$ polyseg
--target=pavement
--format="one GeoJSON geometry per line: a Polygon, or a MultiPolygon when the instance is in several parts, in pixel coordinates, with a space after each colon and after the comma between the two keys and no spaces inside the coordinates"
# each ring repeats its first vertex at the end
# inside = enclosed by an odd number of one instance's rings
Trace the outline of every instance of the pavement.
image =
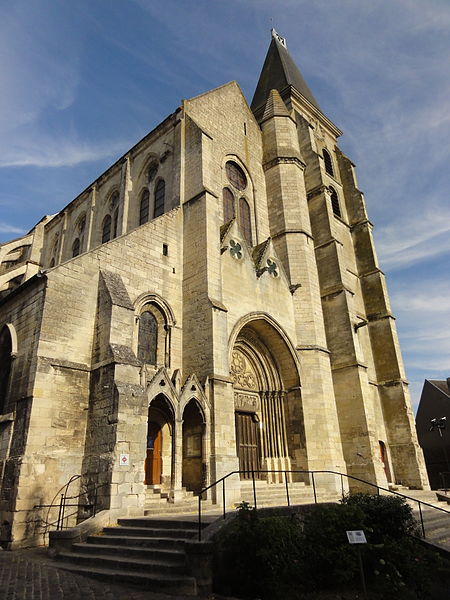
{"type": "MultiPolygon", "coordinates": [[[[47,548],[42,547],[30,549],[10,551],[0,550],[0,600],[193,600],[193,596],[170,596],[145,590],[141,590],[136,587],[112,584],[69,572],[57,567],[58,563],[48,557],[47,548]]],[[[210,600],[234,600],[212,595],[210,600]]]]}

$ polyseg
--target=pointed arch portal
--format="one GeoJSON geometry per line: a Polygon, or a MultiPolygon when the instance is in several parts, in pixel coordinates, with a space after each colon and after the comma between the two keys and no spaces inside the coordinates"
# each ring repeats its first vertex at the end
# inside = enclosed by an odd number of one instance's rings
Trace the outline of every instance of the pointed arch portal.
{"type": "MultiPolygon", "coordinates": [[[[292,469],[292,458],[298,455],[299,438],[302,439],[303,426],[298,368],[291,351],[276,329],[266,319],[256,319],[244,325],[237,335],[231,352],[230,363],[230,373],[233,380],[236,433],[236,447],[242,479],[252,478],[252,471],[265,470],[283,471],[292,469]]],[[[267,476],[268,481],[283,481],[283,473],[267,476]]],[[[266,479],[266,474],[262,474],[262,478],[266,479]]]]}

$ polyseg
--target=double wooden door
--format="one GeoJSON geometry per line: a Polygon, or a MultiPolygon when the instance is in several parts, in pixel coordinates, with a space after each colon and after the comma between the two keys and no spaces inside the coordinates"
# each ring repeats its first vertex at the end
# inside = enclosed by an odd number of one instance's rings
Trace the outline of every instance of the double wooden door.
{"type": "Polygon", "coordinates": [[[147,444],[147,452],[145,464],[145,484],[150,485],[161,484],[162,462],[162,436],[161,427],[156,423],[150,422],[148,427],[147,444]]]}
{"type": "MultiPolygon", "coordinates": [[[[259,424],[255,413],[235,412],[236,426],[236,434],[237,452],[239,460],[239,469],[241,472],[240,479],[252,479],[252,472],[260,470],[260,437],[259,424]]],[[[255,477],[259,479],[259,474],[255,472],[255,477]]]]}

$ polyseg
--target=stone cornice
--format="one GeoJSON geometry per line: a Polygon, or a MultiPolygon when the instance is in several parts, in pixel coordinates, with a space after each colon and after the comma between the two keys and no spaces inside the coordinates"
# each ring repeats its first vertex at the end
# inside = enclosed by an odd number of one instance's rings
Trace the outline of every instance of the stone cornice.
{"type": "Polygon", "coordinates": [[[265,172],[275,166],[282,164],[296,164],[299,168],[303,170],[307,165],[299,158],[294,156],[279,156],[263,164],[263,169],[265,172]]]}
{"type": "Polygon", "coordinates": [[[313,241],[314,241],[312,234],[302,229],[284,229],[272,235],[272,239],[275,239],[283,235],[294,234],[302,234],[306,236],[313,241]]]}

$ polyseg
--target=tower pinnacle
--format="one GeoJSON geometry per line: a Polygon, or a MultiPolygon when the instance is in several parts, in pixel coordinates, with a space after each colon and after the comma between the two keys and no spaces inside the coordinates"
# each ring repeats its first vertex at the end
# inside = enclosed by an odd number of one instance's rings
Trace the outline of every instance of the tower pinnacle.
{"type": "Polygon", "coordinates": [[[294,88],[320,111],[320,108],[317,102],[295,63],[289,53],[287,49],[286,39],[281,36],[272,28],[271,32],[272,38],[251,104],[251,108],[253,112],[258,111],[265,103],[271,90],[276,88],[283,98],[283,92],[290,87],[294,88]]]}

